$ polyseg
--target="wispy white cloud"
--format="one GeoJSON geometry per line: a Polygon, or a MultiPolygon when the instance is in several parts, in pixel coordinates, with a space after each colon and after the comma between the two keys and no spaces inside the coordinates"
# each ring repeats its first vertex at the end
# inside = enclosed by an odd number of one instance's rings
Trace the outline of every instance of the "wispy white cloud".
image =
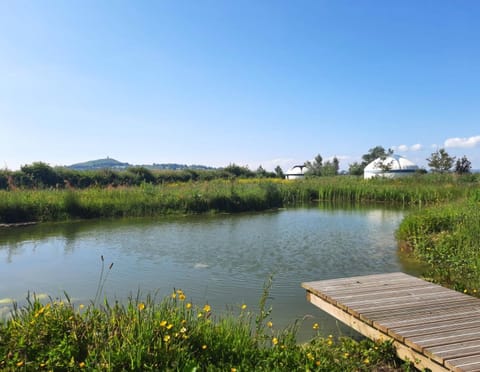
{"type": "Polygon", "coordinates": [[[410,151],[421,151],[423,149],[423,145],[419,144],[415,144],[411,146],[410,147],[410,151]]]}
{"type": "Polygon", "coordinates": [[[400,152],[419,151],[423,149],[423,145],[419,144],[415,144],[410,146],[403,144],[402,145],[394,146],[392,146],[392,150],[400,152]]]}
{"type": "Polygon", "coordinates": [[[445,139],[444,146],[447,148],[472,148],[477,146],[480,145],[480,136],[471,136],[473,137],[465,138],[458,138],[460,137],[450,138],[446,140],[445,139]]]}
{"type": "Polygon", "coordinates": [[[409,146],[401,144],[403,145],[395,146],[394,146],[393,150],[396,151],[404,152],[408,151],[408,147],[409,146]]]}

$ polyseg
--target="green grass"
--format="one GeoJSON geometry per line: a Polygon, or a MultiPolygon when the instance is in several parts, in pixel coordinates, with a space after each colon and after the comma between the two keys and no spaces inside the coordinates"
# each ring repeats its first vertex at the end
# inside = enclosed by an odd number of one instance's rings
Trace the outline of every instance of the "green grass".
{"type": "Polygon", "coordinates": [[[151,216],[169,214],[202,213],[211,211],[218,212],[236,212],[262,210],[281,206],[282,202],[278,186],[271,182],[267,182],[247,184],[227,181],[211,181],[213,182],[169,184],[158,186],[145,184],[140,187],[97,188],[78,190],[32,190],[0,191],[0,222],[7,223],[30,221],[43,221],[62,220],[78,218],[99,218],[151,216]]]}
{"type": "Polygon", "coordinates": [[[385,179],[366,180],[345,176],[312,178],[298,181],[271,179],[216,180],[199,182],[171,183],[160,185],[143,184],[137,187],[116,187],[80,189],[22,190],[0,191],[0,223],[9,223],[33,221],[51,221],[84,218],[99,218],[156,216],[160,215],[214,212],[235,212],[256,211],[315,201],[356,204],[369,203],[379,203],[406,206],[423,206],[462,198],[472,194],[479,183],[477,178],[463,178],[451,176],[422,175],[422,176],[391,180],[385,179]]]}
{"type": "Polygon", "coordinates": [[[394,351],[390,343],[377,343],[367,340],[358,342],[347,338],[336,339],[318,335],[309,343],[302,345],[295,343],[296,326],[277,330],[268,318],[268,311],[262,316],[256,316],[243,305],[226,315],[218,316],[208,304],[194,305],[181,290],[176,290],[168,297],[159,301],[149,295],[143,300],[137,297],[124,304],[106,302],[102,305],[73,305],[67,297],[65,301],[51,301],[45,304],[33,297],[25,308],[16,309],[10,319],[0,323],[0,369],[8,371],[20,370],[35,371],[39,370],[72,371],[84,370],[107,371],[127,370],[132,371],[261,371],[369,371],[378,366],[395,367],[398,362],[394,356],[394,351]]]}
{"type": "Polygon", "coordinates": [[[480,288],[480,201],[477,195],[472,195],[470,198],[444,203],[426,208],[410,214],[405,217],[398,230],[397,237],[404,248],[411,250],[416,258],[428,264],[431,269],[424,275],[442,284],[477,296],[480,288]]]}

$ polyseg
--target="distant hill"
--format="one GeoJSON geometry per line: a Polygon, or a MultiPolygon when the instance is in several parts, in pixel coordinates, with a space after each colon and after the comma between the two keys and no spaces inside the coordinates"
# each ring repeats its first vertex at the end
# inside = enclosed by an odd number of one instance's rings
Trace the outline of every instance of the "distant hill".
{"type": "Polygon", "coordinates": [[[126,169],[130,167],[139,166],[144,167],[148,169],[155,170],[180,170],[191,169],[202,170],[215,169],[215,168],[202,165],[190,165],[171,163],[162,164],[158,164],[154,163],[150,165],[135,165],[125,162],[121,162],[117,160],[110,158],[106,158],[104,159],[100,159],[88,161],[71,165],[66,167],[75,170],[95,170],[108,169],[119,170],[126,169]]]}
{"type": "Polygon", "coordinates": [[[126,169],[131,165],[128,163],[123,163],[114,159],[107,158],[105,159],[101,159],[93,160],[75,164],[68,166],[68,168],[76,170],[89,170],[110,169],[126,169]]]}
{"type": "Polygon", "coordinates": [[[151,165],[141,165],[141,166],[149,169],[166,170],[183,170],[187,169],[202,170],[213,170],[218,168],[216,168],[202,165],[189,165],[173,163],[169,163],[155,164],[155,163],[151,165]]]}

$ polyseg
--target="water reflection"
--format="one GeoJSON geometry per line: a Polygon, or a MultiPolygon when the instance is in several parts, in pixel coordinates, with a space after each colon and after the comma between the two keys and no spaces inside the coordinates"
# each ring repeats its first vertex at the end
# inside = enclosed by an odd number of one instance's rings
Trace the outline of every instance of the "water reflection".
{"type": "Polygon", "coordinates": [[[248,304],[250,308],[255,307],[261,295],[263,282],[274,273],[274,284],[271,293],[275,319],[279,324],[290,324],[297,318],[312,314],[312,321],[320,321],[328,332],[336,331],[333,321],[306,302],[300,282],[347,276],[398,271],[416,273],[416,268],[404,264],[397,254],[394,232],[403,216],[403,211],[382,209],[335,209],[319,207],[286,209],[274,212],[234,215],[210,216],[193,216],[172,218],[74,222],[31,226],[0,231],[0,292],[3,298],[22,299],[28,290],[58,296],[65,290],[77,301],[87,301],[95,296],[100,270],[100,256],[115,264],[105,287],[105,295],[122,299],[137,291],[158,291],[160,295],[166,295],[174,288],[182,288],[194,302],[208,302],[218,309],[225,309],[225,305],[248,304]]]}

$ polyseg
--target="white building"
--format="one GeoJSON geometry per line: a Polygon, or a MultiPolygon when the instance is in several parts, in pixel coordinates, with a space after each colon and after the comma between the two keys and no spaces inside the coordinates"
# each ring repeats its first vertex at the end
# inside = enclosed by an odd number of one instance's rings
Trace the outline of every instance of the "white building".
{"type": "Polygon", "coordinates": [[[420,168],[415,164],[409,160],[399,155],[393,155],[393,154],[383,158],[378,158],[367,165],[364,170],[364,179],[368,179],[379,176],[380,177],[395,178],[413,174],[420,168]]]}
{"type": "Polygon", "coordinates": [[[296,165],[291,168],[285,173],[285,179],[303,179],[307,171],[307,167],[304,165],[296,165]]]}

